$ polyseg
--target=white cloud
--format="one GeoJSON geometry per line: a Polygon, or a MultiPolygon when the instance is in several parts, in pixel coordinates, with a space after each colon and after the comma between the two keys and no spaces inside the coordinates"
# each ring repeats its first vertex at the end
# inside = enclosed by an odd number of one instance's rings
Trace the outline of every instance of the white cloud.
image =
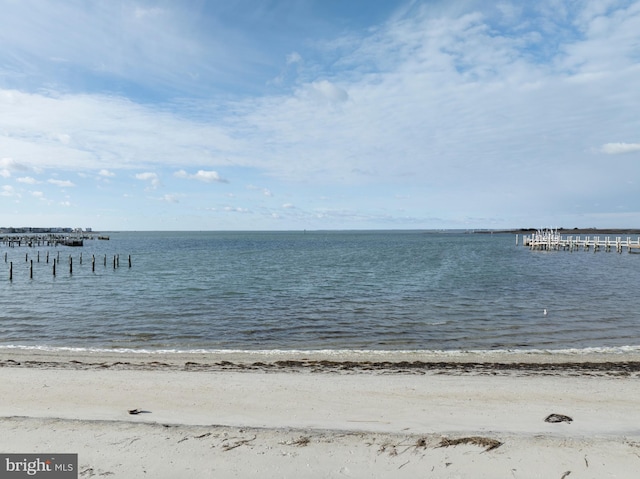
{"type": "Polygon", "coordinates": [[[227,183],[228,181],[220,176],[216,171],[211,171],[199,170],[194,174],[189,174],[184,170],[180,170],[174,173],[175,177],[179,178],[196,180],[208,183],[214,182],[227,183]]]}
{"type": "Polygon", "coordinates": [[[18,177],[20,178],[16,178],[16,181],[21,183],[30,184],[36,184],[40,182],[35,179],[36,178],[30,177],[18,177]]]}
{"type": "Polygon", "coordinates": [[[226,206],[225,208],[224,206],[224,211],[229,212],[245,213],[249,213],[251,211],[250,210],[246,208],[238,207],[226,206]]]}
{"type": "Polygon", "coordinates": [[[75,185],[74,183],[68,180],[67,180],[48,179],[47,182],[56,186],[64,188],[69,187],[74,187],[75,185]]]}
{"type": "MultiPolygon", "coordinates": [[[[125,98],[96,95],[58,95],[32,94],[0,89],[0,111],[8,113],[0,116],[0,151],[9,153],[12,157],[0,159],[0,168],[12,171],[36,171],[44,169],[102,170],[113,172],[117,169],[148,166],[147,158],[153,158],[153,165],[181,164],[186,166],[195,163],[204,165],[222,161],[215,158],[235,157],[237,151],[241,151],[238,140],[230,137],[226,127],[196,120],[192,120],[149,106],[138,105],[125,98]],[[52,138],[49,131],[63,129],[72,132],[74,141],[66,144],[52,138]],[[12,158],[29,158],[31,163],[18,162],[12,158]],[[91,118],[91,126],[87,126],[87,118],[91,118]]],[[[240,165],[246,161],[239,159],[240,165]]]]}
{"type": "Polygon", "coordinates": [[[196,180],[207,182],[226,182],[226,180],[220,177],[216,171],[208,171],[200,170],[193,176],[196,180]]]}
{"type": "Polygon", "coordinates": [[[291,203],[286,203],[282,205],[282,208],[287,209],[292,209],[296,207],[291,203]]]}
{"type": "Polygon", "coordinates": [[[140,173],[135,175],[136,179],[143,180],[145,181],[148,180],[152,181],[157,179],[158,177],[156,173],[148,172],[144,172],[146,173],[140,173]]]}
{"type": "Polygon", "coordinates": [[[640,143],[606,143],[601,148],[601,152],[607,154],[620,154],[627,153],[636,152],[640,151],[640,143]]]}
{"type": "Polygon", "coordinates": [[[40,191],[35,191],[31,192],[31,195],[38,198],[42,198],[44,197],[44,193],[40,191]]]}
{"type": "Polygon", "coordinates": [[[106,169],[102,169],[99,171],[99,175],[105,177],[113,177],[117,176],[112,172],[106,169]]]}
{"type": "Polygon", "coordinates": [[[157,174],[152,172],[145,172],[143,173],[139,173],[135,175],[135,178],[139,180],[146,181],[150,182],[150,183],[153,188],[157,188],[160,184],[160,182],[159,178],[157,174]]]}

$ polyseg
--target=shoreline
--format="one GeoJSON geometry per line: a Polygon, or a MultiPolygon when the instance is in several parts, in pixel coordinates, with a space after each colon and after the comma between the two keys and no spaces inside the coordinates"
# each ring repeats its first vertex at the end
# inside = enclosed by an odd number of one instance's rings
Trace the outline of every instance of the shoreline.
{"type": "Polygon", "coordinates": [[[32,368],[86,370],[155,370],[178,371],[236,371],[339,373],[463,374],[514,374],[518,375],[537,374],[543,375],[574,374],[640,377],[640,351],[612,352],[482,351],[282,351],[238,351],[194,352],[80,350],[71,348],[61,349],[0,348],[0,368],[32,368]]]}
{"type": "Polygon", "coordinates": [[[579,477],[632,477],[640,465],[640,410],[636,407],[640,391],[638,354],[563,355],[550,361],[548,355],[496,355],[483,363],[471,352],[445,362],[436,354],[405,353],[381,359],[361,351],[360,356],[337,357],[318,352],[267,354],[102,354],[4,349],[0,351],[0,451],[7,453],[79,453],[79,477],[143,478],[208,477],[419,477],[561,477],[569,471],[579,477]],[[567,415],[572,421],[555,423],[544,421],[551,414],[567,415]]]}

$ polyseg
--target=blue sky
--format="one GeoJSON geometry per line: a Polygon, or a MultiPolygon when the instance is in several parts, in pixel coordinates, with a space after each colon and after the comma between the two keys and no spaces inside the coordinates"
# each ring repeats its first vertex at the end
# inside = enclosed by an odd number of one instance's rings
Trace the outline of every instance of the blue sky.
{"type": "Polygon", "coordinates": [[[640,227],[640,1],[418,1],[327,0],[153,1],[0,0],[0,226],[53,226],[92,227],[97,230],[247,230],[574,227],[640,227]]]}

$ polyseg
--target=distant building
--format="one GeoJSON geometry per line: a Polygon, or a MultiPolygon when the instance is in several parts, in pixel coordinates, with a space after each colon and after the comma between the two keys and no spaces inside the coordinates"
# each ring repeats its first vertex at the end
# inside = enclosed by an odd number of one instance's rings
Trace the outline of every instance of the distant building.
{"type": "MultiPolygon", "coordinates": [[[[34,233],[38,234],[47,233],[67,233],[76,232],[83,233],[83,228],[77,228],[73,229],[68,227],[0,227],[0,233],[5,234],[11,234],[34,233]]],[[[92,228],[86,228],[85,231],[88,232],[92,232],[92,228]]]]}

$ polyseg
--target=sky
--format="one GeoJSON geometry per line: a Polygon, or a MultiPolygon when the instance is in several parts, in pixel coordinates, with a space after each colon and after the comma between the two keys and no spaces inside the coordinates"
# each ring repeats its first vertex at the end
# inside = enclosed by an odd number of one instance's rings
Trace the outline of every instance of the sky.
{"type": "Polygon", "coordinates": [[[188,0],[178,1],[0,0],[0,226],[79,227],[101,231],[143,230],[494,229],[536,227],[640,228],[640,1],[620,0],[455,1],[425,0],[188,0]]]}

